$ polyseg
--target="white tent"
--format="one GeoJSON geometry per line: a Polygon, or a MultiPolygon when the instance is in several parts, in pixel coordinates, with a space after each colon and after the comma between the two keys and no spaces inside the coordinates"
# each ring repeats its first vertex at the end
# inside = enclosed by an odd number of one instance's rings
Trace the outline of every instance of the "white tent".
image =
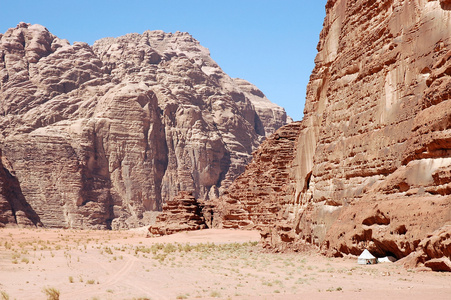
{"type": "Polygon", "coordinates": [[[365,249],[358,258],[358,264],[366,265],[369,264],[376,264],[377,262],[376,256],[375,258],[369,251],[365,249]]]}
{"type": "Polygon", "coordinates": [[[387,257],[378,258],[377,261],[379,263],[386,263],[395,262],[396,260],[397,259],[391,256],[385,256],[387,257]]]}

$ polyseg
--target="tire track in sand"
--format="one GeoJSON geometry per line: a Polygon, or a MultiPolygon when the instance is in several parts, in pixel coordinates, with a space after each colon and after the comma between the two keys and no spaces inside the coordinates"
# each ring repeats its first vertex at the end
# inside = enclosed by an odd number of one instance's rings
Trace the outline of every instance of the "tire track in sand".
{"type": "MultiPolygon", "coordinates": [[[[115,286],[120,281],[125,282],[124,280],[133,268],[135,264],[139,259],[132,255],[124,254],[129,258],[122,267],[104,282],[90,287],[85,287],[69,293],[62,293],[61,296],[62,299],[80,299],[81,297],[92,296],[93,293],[99,292],[103,293],[107,288],[111,286],[115,286]]],[[[169,299],[168,297],[159,293],[158,292],[146,289],[139,285],[134,284],[133,281],[127,280],[126,279],[127,285],[132,286],[135,290],[139,290],[152,298],[157,299],[165,300],[169,299]]],[[[97,262],[101,267],[105,269],[102,263],[97,262]]]]}

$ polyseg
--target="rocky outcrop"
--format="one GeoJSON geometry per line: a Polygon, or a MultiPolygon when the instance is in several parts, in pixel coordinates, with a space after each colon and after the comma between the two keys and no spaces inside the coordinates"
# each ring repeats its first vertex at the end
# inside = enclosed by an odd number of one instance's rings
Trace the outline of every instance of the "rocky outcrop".
{"type": "Polygon", "coordinates": [[[451,261],[449,258],[445,257],[442,257],[438,259],[432,259],[424,263],[425,267],[429,268],[434,271],[449,272],[451,272],[451,261]]]}
{"type": "Polygon", "coordinates": [[[230,187],[225,195],[219,199],[215,201],[216,205],[213,209],[213,222],[212,226],[217,226],[223,228],[256,228],[260,229],[279,220],[285,212],[284,205],[291,202],[291,198],[285,196],[291,192],[286,190],[292,188],[289,171],[293,166],[293,162],[295,153],[296,141],[301,126],[301,122],[293,122],[276,131],[276,133],[268,137],[262,144],[257,151],[253,153],[253,160],[246,168],[245,172],[238,177],[230,187]]]}
{"type": "Polygon", "coordinates": [[[20,226],[41,226],[40,218],[26,201],[21,191],[20,185],[16,177],[10,171],[11,166],[7,160],[2,155],[1,148],[0,151],[0,227],[16,224],[20,226]]]}
{"type": "Polygon", "coordinates": [[[428,268],[434,271],[446,271],[451,272],[451,262],[449,258],[451,257],[451,225],[446,225],[430,234],[420,242],[415,251],[403,259],[404,266],[411,268],[415,267],[428,268]]]}
{"type": "Polygon", "coordinates": [[[437,258],[444,257],[451,257],[451,225],[446,225],[426,237],[428,238],[423,239],[419,245],[420,250],[423,252],[424,261],[437,258]]]}
{"type": "Polygon", "coordinates": [[[315,241],[327,254],[354,253],[365,248],[378,255],[393,255],[400,258],[412,253],[427,235],[451,222],[451,200],[447,186],[449,179],[446,174],[451,162],[449,158],[448,131],[451,126],[447,111],[450,75],[446,73],[451,43],[450,11],[443,9],[438,1],[354,1],[328,1],[325,25],[321,34],[316,63],[308,89],[305,121],[311,123],[317,130],[310,136],[301,134],[300,139],[314,143],[314,150],[298,148],[299,157],[310,159],[312,186],[301,185],[309,169],[298,171],[298,193],[302,194],[305,189],[312,194],[300,204],[307,207],[295,229],[315,241]],[[306,223],[303,219],[315,218],[316,223],[306,223]],[[368,17],[355,19],[360,14],[368,17]]]}
{"type": "MultiPolygon", "coordinates": [[[[197,199],[216,198],[243,170],[257,146],[268,130],[285,122],[285,114],[274,113],[274,118],[261,117],[246,94],[209,56],[209,52],[187,33],[167,33],[156,31],[99,40],[92,46],[79,42],[70,45],[66,40],[59,39],[42,26],[22,23],[0,36],[0,148],[10,165],[9,169],[20,184],[20,192],[39,217],[44,226],[79,228],[121,228],[142,225],[141,220],[146,211],[160,210],[163,204],[183,190],[191,192],[197,199]]],[[[254,93],[263,94],[256,89],[254,93]]]]}
{"type": "MultiPolygon", "coordinates": [[[[450,127],[451,37],[451,12],[446,1],[405,1],[401,0],[381,1],[362,1],[328,0],[326,7],[326,16],[318,47],[318,53],[308,87],[304,117],[296,143],[296,150],[292,164],[285,164],[291,185],[280,191],[278,197],[284,200],[275,205],[277,211],[287,211],[282,218],[267,226],[262,233],[265,246],[281,250],[288,248],[301,249],[306,245],[314,245],[327,255],[358,254],[366,248],[376,255],[402,258],[419,249],[421,241],[433,232],[451,223],[450,127]]],[[[263,208],[271,197],[267,196],[259,200],[263,208]]],[[[237,221],[250,219],[245,213],[237,221]]],[[[250,182],[258,179],[246,178],[250,182]]]]}
{"type": "Polygon", "coordinates": [[[160,236],[167,235],[183,231],[191,231],[203,229],[207,227],[205,220],[202,214],[202,208],[200,204],[192,194],[184,191],[181,191],[177,196],[172,199],[167,201],[163,206],[162,212],[156,217],[156,223],[148,228],[150,235],[155,236],[160,236]]]}

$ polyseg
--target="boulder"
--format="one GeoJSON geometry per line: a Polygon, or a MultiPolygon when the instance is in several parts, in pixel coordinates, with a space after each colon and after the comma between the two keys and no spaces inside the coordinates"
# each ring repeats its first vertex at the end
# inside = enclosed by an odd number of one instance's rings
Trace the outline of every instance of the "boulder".
{"type": "Polygon", "coordinates": [[[445,257],[441,258],[435,259],[432,259],[424,263],[425,267],[427,267],[433,270],[434,271],[438,271],[451,272],[451,262],[449,258],[445,257]]]}
{"type": "Polygon", "coordinates": [[[148,228],[150,235],[155,236],[160,236],[167,235],[182,231],[190,231],[204,229],[207,227],[202,212],[202,208],[200,204],[192,194],[183,190],[175,197],[171,200],[167,201],[163,206],[163,211],[156,217],[156,223],[148,228]]]}

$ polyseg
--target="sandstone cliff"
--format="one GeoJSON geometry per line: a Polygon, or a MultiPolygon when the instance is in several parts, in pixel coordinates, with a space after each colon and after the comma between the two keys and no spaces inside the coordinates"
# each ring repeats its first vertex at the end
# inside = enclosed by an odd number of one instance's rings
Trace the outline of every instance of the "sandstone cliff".
{"type": "Polygon", "coordinates": [[[291,195],[293,191],[293,175],[289,173],[293,167],[293,161],[295,157],[296,141],[301,129],[301,122],[292,122],[276,131],[276,133],[267,138],[253,154],[253,160],[246,168],[245,172],[238,177],[223,196],[217,200],[213,200],[213,220],[212,227],[218,226],[224,228],[256,228],[260,229],[277,222],[282,218],[284,211],[284,205],[291,203],[291,195]]]}
{"type": "Polygon", "coordinates": [[[24,197],[20,192],[20,185],[16,177],[10,171],[10,166],[7,160],[2,157],[2,153],[0,149],[0,224],[18,224],[24,226],[42,226],[39,217],[27,202],[24,197]]]}
{"type": "MultiPolygon", "coordinates": [[[[318,47],[318,53],[308,87],[304,116],[296,143],[294,158],[290,164],[283,163],[291,177],[285,178],[278,195],[262,196],[260,208],[267,214],[273,210],[265,204],[276,199],[281,199],[276,211],[283,212],[280,219],[264,229],[265,246],[282,250],[288,247],[299,249],[307,244],[319,246],[325,254],[336,255],[346,253],[359,254],[365,247],[377,255],[390,255],[402,258],[427,244],[425,239],[435,231],[441,232],[451,224],[451,139],[450,135],[451,47],[451,5],[449,1],[405,0],[371,1],[328,0],[326,7],[326,16],[318,47]]],[[[244,210],[237,222],[247,226],[252,220],[252,212],[246,203],[239,203],[238,209],[244,210]]],[[[251,182],[261,181],[261,174],[248,171],[239,177],[251,182]]],[[[424,253],[449,253],[451,245],[432,244],[446,249],[429,249],[424,253]]],[[[257,165],[265,161],[263,157],[255,157],[251,165],[257,165]]],[[[252,226],[263,226],[265,222],[259,221],[252,226]]],[[[275,179],[268,177],[267,184],[271,184],[275,179]]],[[[230,190],[229,194],[239,193],[239,190],[230,190]]],[[[272,165],[275,170],[280,166],[272,165]]]]}
{"type": "Polygon", "coordinates": [[[224,73],[210,57],[209,52],[187,33],[168,33],[153,31],[99,40],[92,46],[79,42],[70,45],[66,40],[59,39],[42,26],[22,23],[0,36],[0,149],[8,166],[6,175],[0,175],[0,191],[2,224],[12,221],[21,224],[23,218],[12,218],[14,213],[9,204],[14,202],[10,195],[19,195],[21,203],[28,203],[35,215],[25,214],[34,225],[40,219],[44,226],[80,228],[121,228],[140,224],[147,211],[160,210],[164,202],[172,198],[181,190],[192,192],[196,198],[205,199],[218,196],[244,169],[254,151],[264,136],[288,121],[282,108],[268,105],[260,107],[249,99],[249,94],[260,96],[264,94],[256,88],[244,88],[224,73]]]}

